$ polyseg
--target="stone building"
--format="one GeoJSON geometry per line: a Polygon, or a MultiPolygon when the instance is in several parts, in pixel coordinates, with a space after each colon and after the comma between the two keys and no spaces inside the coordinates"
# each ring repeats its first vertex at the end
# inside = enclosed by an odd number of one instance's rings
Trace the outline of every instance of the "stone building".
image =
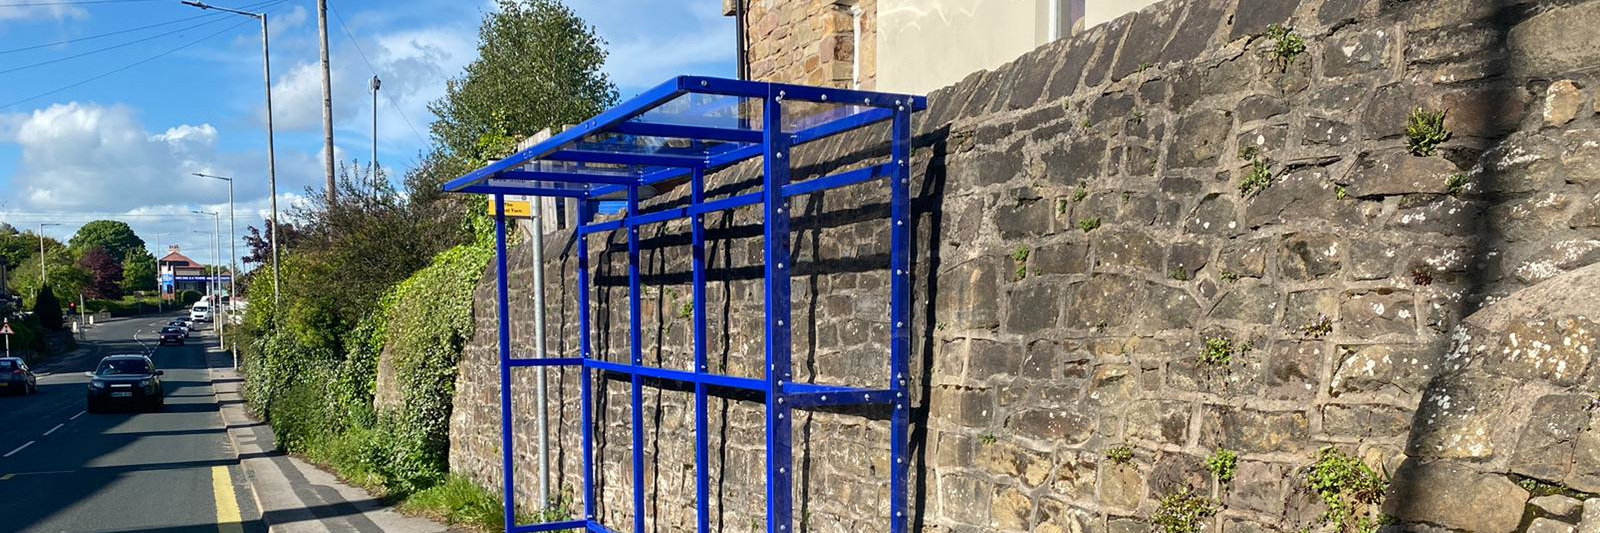
{"type": "Polygon", "coordinates": [[[724,14],[743,24],[749,79],[922,94],[955,82],[973,72],[1000,66],[1035,48],[1151,4],[1158,0],[724,0],[724,14]]]}

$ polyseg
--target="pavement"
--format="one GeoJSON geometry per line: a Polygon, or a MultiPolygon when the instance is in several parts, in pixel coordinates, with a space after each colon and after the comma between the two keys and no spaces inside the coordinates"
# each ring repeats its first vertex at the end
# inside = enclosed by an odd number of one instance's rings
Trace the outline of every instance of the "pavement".
{"type": "Polygon", "coordinates": [[[211,331],[200,331],[183,346],[155,346],[156,330],[175,314],[108,320],[88,330],[82,348],[37,365],[39,395],[0,397],[0,532],[144,532],[167,533],[362,532],[430,533],[448,531],[445,526],[426,520],[402,516],[360,489],[340,483],[334,476],[276,450],[269,427],[248,417],[238,390],[243,381],[231,370],[231,356],[219,349],[211,331]],[[104,355],[147,352],[165,374],[166,408],[159,412],[85,413],[86,375],[104,355]]]}

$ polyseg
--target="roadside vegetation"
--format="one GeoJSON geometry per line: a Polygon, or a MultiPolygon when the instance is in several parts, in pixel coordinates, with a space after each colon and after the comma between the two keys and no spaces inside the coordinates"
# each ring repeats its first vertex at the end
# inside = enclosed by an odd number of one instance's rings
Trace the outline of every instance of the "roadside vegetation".
{"type": "Polygon", "coordinates": [[[247,259],[258,266],[247,285],[250,307],[242,328],[241,363],[249,407],[273,426],[281,448],[332,469],[347,480],[400,504],[404,510],[486,530],[502,529],[499,494],[448,472],[449,425],[458,359],[473,330],[473,293],[493,259],[493,228],[485,198],[442,194],[439,185],[513,151],[517,138],[587,118],[614,103],[617,91],[600,70],[607,54],[591,28],[557,0],[500,0],[498,10],[484,15],[477,57],[429,108],[440,118],[430,128],[433,145],[394,187],[387,176],[370,176],[362,164],[342,165],[336,201],[315,192],[288,217],[295,224],[280,226],[281,295],[272,293],[269,232],[251,227],[247,259]]]}

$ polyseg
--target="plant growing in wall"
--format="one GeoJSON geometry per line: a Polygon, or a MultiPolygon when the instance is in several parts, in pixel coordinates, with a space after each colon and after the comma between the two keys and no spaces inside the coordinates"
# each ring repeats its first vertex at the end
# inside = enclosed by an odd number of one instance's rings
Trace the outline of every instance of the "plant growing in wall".
{"type": "Polygon", "coordinates": [[[1308,337],[1316,339],[1323,338],[1332,333],[1333,325],[1331,319],[1325,314],[1319,313],[1318,317],[1313,319],[1300,327],[1300,333],[1308,337]]]}
{"type": "Polygon", "coordinates": [[[1213,499],[1199,495],[1192,488],[1186,487],[1179,491],[1162,497],[1151,519],[1155,526],[1166,533],[1197,533],[1203,529],[1206,521],[1216,515],[1219,510],[1219,504],[1213,499]]]}
{"type": "Polygon", "coordinates": [[[1273,178],[1269,163],[1261,157],[1255,147],[1249,147],[1241,151],[1241,155],[1250,163],[1249,169],[1241,180],[1239,187],[1241,197],[1246,197],[1266,188],[1272,184],[1273,178]]]}
{"type": "Polygon", "coordinates": [[[1330,446],[1319,450],[1316,462],[1310,466],[1307,476],[1308,484],[1319,496],[1328,508],[1323,517],[1324,522],[1335,527],[1337,531],[1350,531],[1367,532],[1374,531],[1390,519],[1377,512],[1382,503],[1389,484],[1387,477],[1368,466],[1358,458],[1330,446]]]}
{"type": "Polygon", "coordinates": [[[1272,41],[1273,48],[1269,52],[1271,59],[1281,70],[1285,70],[1294,63],[1298,56],[1306,51],[1306,44],[1303,38],[1293,28],[1278,24],[1271,24],[1264,35],[1272,41]]]}
{"type": "Polygon", "coordinates": [[[1451,137],[1451,133],[1445,126],[1446,111],[1428,111],[1418,106],[1408,117],[1406,131],[1409,149],[1413,155],[1426,157],[1434,154],[1438,145],[1446,141],[1451,137]]]}
{"type": "Polygon", "coordinates": [[[1212,337],[1204,339],[1204,347],[1198,358],[1199,362],[1207,365],[1220,367],[1229,365],[1236,353],[1246,350],[1246,346],[1236,346],[1230,338],[1224,337],[1212,337]]]}
{"type": "Polygon", "coordinates": [[[1465,173],[1454,173],[1446,179],[1446,185],[1448,193],[1452,195],[1458,195],[1465,191],[1470,185],[1470,177],[1465,173]]]}
{"type": "Polygon", "coordinates": [[[1133,451],[1131,447],[1125,444],[1120,444],[1106,450],[1104,454],[1105,458],[1118,465],[1127,464],[1133,459],[1133,451]]]}
{"type": "Polygon", "coordinates": [[[1234,477],[1236,472],[1238,456],[1236,452],[1222,448],[1218,448],[1206,461],[1206,467],[1216,478],[1220,484],[1228,484],[1234,477]]]}
{"type": "Polygon", "coordinates": [[[1086,233],[1095,230],[1101,226],[1101,219],[1097,217],[1088,217],[1078,220],[1078,228],[1086,233]]]}
{"type": "Polygon", "coordinates": [[[1027,275],[1027,263],[1028,259],[1031,254],[1031,249],[1025,246],[1020,246],[1012,253],[1012,258],[1016,264],[1014,275],[1014,280],[1019,280],[1024,279],[1027,275]]]}

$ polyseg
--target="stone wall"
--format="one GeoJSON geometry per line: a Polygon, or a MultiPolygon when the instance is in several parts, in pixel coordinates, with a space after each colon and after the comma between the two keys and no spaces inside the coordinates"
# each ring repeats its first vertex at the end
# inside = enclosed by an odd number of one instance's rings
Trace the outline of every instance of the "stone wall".
{"type": "MultiPolygon", "coordinates": [[[[1600,440],[1588,426],[1600,368],[1593,360],[1593,273],[1570,272],[1600,260],[1600,123],[1595,114],[1600,1],[1434,0],[1172,0],[1115,20],[929,95],[930,108],[917,119],[914,170],[916,263],[913,517],[920,531],[1130,531],[1147,529],[1183,490],[1217,502],[1217,514],[1194,523],[1214,532],[1334,530],[1307,473],[1327,447],[1394,479],[1367,507],[1411,530],[1564,531],[1581,521],[1573,502],[1599,492],[1600,440]],[[1406,117],[1418,108],[1445,111],[1450,136],[1431,157],[1411,154],[1406,117]],[[1261,36],[1273,22],[1291,24],[1306,46],[1291,62],[1272,58],[1275,41],[1261,36]],[[1206,462],[1219,448],[1238,454],[1231,482],[1207,472],[1206,462]],[[1263,177],[1262,188],[1241,193],[1241,185],[1263,177]]],[[[878,183],[795,200],[795,374],[802,381],[879,386],[887,371],[887,207],[878,183]]],[[[796,414],[797,528],[804,531],[880,531],[887,517],[887,424],[865,412],[796,414]]],[[[711,230],[709,304],[712,371],[759,377],[762,354],[760,213],[746,209],[705,218],[711,230]]],[[[479,328],[461,363],[452,427],[451,468],[491,486],[499,485],[499,417],[492,270],[478,293],[479,328]]],[[[654,532],[694,529],[692,393],[645,388],[646,515],[654,532]]],[[[720,394],[711,407],[714,530],[759,531],[764,510],[761,404],[720,394]]],[[[643,350],[649,364],[685,369],[690,356],[687,224],[675,222],[645,228],[643,350]]],[[[597,390],[603,520],[622,530],[632,517],[628,383],[606,379],[597,390]]],[[[629,353],[624,236],[594,236],[596,354],[615,361],[629,353]]],[[[567,232],[546,239],[552,356],[576,353],[575,241],[567,232]]],[[[859,167],[883,157],[886,131],[877,128],[795,149],[798,179],[859,167]]],[[[581,487],[576,374],[551,370],[558,486],[569,495],[581,487]]],[[[518,491],[530,502],[534,481],[533,370],[516,371],[518,491]]],[[[512,320],[518,356],[530,352],[530,268],[526,243],[514,253],[512,320]]],[[[749,191],[756,169],[747,165],[712,175],[712,199],[749,191]]],[[[651,200],[651,208],[683,203],[683,190],[651,200]]]]}

